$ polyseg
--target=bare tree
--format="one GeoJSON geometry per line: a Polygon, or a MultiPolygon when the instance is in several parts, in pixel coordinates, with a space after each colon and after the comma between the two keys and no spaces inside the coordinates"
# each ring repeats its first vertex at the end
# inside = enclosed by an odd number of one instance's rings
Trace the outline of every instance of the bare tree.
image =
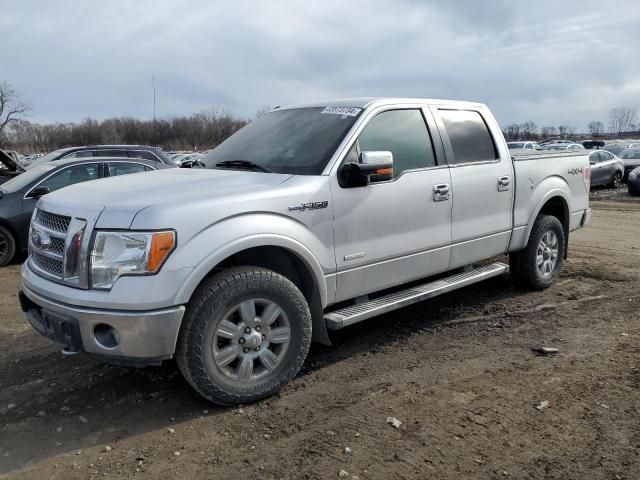
{"type": "Polygon", "coordinates": [[[20,99],[18,95],[8,82],[0,82],[0,145],[1,147],[6,136],[6,129],[12,124],[16,122],[26,115],[31,109],[30,105],[20,99]]]}
{"type": "Polygon", "coordinates": [[[537,126],[534,122],[530,120],[520,124],[520,128],[521,134],[524,139],[533,139],[537,137],[537,130],[538,130],[537,126]]]}
{"type": "Polygon", "coordinates": [[[635,122],[637,114],[637,109],[632,107],[622,106],[612,107],[609,113],[609,122],[610,132],[614,134],[618,134],[631,130],[631,125],[635,122]]]}
{"type": "Polygon", "coordinates": [[[570,137],[575,135],[576,129],[575,127],[566,125],[562,125],[558,126],[558,131],[559,135],[565,138],[570,137]]]}
{"type": "Polygon", "coordinates": [[[600,121],[590,121],[587,126],[587,127],[589,131],[592,136],[599,136],[603,134],[604,132],[604,124],[600,121]]]}
{"type": "Polygon", "coordinates": [[[545,126],[541,128],[541,137],[544,138],[551,137],[557,135],[557,130],[555,126],[545,126]]]}
{"type": "Polygon", "coordinates": [[[516,140],[520,138],[520,125],[516,123],[512,123],[506,127],[506,135],[507,139],[512,140],[516,140]]]}

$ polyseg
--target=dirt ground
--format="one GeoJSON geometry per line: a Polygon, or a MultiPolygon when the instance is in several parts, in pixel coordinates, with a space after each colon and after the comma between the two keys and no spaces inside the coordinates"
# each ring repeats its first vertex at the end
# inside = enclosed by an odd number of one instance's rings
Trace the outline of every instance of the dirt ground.
{"type": "Polygon", "coordinates": [[[0,478],[29,479],[151,478],[155,479],[212,478],[336,479],[343,469],[351,479],[477,478],[640,479],[640,199],[631,199],[621,194],[593,193],[594,223],[570,237],[570,257],[557,284],[543,293],[514,289],[506,276],[397,311],[337,333],[333,348],[314,346],[301,374],[277,396],[255,404],[233,409],[211,406],[190,389],[172,364],[144,370],[106,366],[82,355],[63,359],[57,347],[36,335],[27,325],[16,299],[19,265],[0,270],[0,478]],[[531,348],[542,345],[559,348],[558,355],[539,356],[531,348]],[[398,430],[385,422],[391,416],[402,422],[398,430]],[[548,407],[538,411],[536,405],[548,400],[548,407]]]}

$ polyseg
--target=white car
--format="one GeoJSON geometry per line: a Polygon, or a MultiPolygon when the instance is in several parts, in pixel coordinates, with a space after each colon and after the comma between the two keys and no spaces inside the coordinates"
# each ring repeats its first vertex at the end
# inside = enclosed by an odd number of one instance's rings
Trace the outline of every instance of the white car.
{"type": "Polygon", "coordinates": [[[537,142],[527,141],[521,142],[507,142],[507,145],[510,150],[540,150],[542,149],[537,142]]]}

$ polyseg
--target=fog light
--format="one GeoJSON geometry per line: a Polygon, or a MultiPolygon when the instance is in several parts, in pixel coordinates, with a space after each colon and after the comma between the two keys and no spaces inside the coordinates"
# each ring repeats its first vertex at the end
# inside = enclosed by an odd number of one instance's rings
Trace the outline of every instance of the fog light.
{"type": "Polygon", "coordinates": [[[98,344],[103,347],[108,349],[112,349],[118,346],[120,340],[118,332],[112,327],[106,324],[99,324],[94,327],[94,336],[98,344]]]}

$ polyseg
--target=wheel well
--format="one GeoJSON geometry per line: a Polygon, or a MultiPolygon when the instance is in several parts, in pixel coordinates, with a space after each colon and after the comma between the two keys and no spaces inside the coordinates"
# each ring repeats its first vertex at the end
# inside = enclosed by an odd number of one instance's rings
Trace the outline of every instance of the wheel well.
{"type": "Polygon", "coordinates": [[[306,264],[299,257],[289,250],[280,247],[268,246],[261,246],[248,249],[237,253],[229,257],[216,266],[215,271],[232,267],[241,266],[254,266],[266,268],[274,271],[284,276],[293,282],[300,290],[309,302],[316,286],[313,276],[306,264]]]}
{"type": "Polygon", "coordinates": [[[569,227],[570,229],[569,220],[569,215],[568,206],[564,198],[557,196],[548,200],[543,206],[538,215],[551,215],[556,217],[562,223],[565,239],[565,259],[567,254],[568,249],[569,227]]]}

